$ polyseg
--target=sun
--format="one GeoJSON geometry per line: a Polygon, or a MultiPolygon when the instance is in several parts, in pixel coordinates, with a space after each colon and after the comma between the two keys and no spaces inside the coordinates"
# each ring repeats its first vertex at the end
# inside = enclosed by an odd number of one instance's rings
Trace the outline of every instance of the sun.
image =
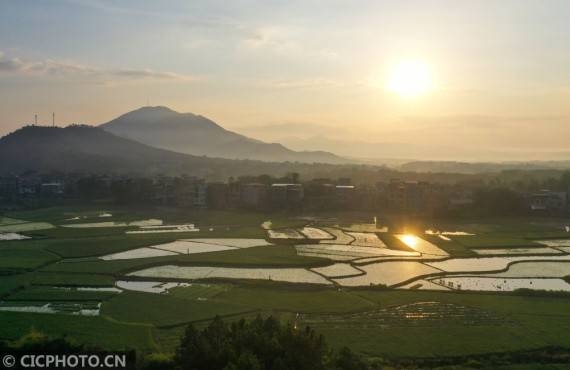
{"type": "Polygon", "coordinates": [[[411,98],[423,95],[430,91],[433,87],[432,75],[429,66],[424,62],[417,60],[406,60],[398,62],[389,73],[385,86],[387,90],[404,98],[411,98]]]}

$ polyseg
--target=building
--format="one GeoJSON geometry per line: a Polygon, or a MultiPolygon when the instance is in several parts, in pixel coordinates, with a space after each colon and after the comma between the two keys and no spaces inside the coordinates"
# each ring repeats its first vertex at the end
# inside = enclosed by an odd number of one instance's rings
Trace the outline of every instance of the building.
{"type": "Polygon", "coordinates": [[[296,208],[301,206],[304,198],[304,190],[302,184],[297,184],[277,183],[271,185],[270,190],[270,198],[271,206],[276,209],[285,208],[296,208]]]}
{"type": "Polygon", "coordinates": [[[245,184],[240,184],[240,206],[247,208],[256,209],[263,209],[267,207],[268,199],[268,189],[267,185],[260,183],[249,183],[245,184]]]}
{"type": "Polygon", "coordinates": [[[213,209],[223,209],[228,208],[229,204],[229,188],[228,184],[220,182],[216,182],[212,183],[207,183],[207,207],[213,209]]]}
{"type": "Polygon", "coordinates": [[[349,206],[353,204],[355,199],[356,187],[352,185],[335,185],[335,200],[338,205],[343,206],[349,206]]]}
{"type": "Polygon", "coordinates": [[[532,211],[564,211],[567,207],[567,192],[555,192],[548,190],[541,190],[541,191],[531,194],[529,198],[529,206],[532,211]]]}
{"type": "Polygon", "coordinates": [[[61,196],[64,194],[65,188],[64,184],[60,182],[50,182],[48,183],[42,183],[40,187],[40,193],[42,197],[56,197],[61,196]]]}
{"type": "Polygon", "coordinates": [[[409,181],[391,180],[387,187],[387,202],[389,207],[394,210],[407,213],[421,213],[432,212],[440,208],[444,208],[445,202],[442,189],[438,186],[424,181],[409,181]]]}

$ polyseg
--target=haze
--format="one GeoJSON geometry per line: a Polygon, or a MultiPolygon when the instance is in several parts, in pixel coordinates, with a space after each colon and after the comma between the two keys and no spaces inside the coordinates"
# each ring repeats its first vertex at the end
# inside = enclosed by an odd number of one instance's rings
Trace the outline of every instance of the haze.
{"type": "Polygon", "coordinates": [[[213,119],[224,127],[255,138],[280,142],[294,149],[327,150],[346,156],[377,158],[393,157],[443,159],[495,160],[568,159],[567,140],[570,135],[570,54],[569,1],[364,1],[353,3],[342,1],[171,1],[167,2],[72,0],[41,2],[3,1],[0,11],[0,136],[32,121],[36,113],[42,123],[51,123],[51,112],[55,112],[58,125],[76,123],[100,124],[143,105],[164,105],[182,112],[193,112],[213,119]],[[395,65],[411,60],[429,67],[431,88],[406,97],[384,88],[395,65]]]}

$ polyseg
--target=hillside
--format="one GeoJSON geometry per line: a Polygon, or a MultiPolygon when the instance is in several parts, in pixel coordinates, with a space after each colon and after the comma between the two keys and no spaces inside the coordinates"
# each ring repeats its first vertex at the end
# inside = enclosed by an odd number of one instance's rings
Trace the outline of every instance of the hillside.
{"type": "Polygon", "coordinates": [[[276,162],[330,163],[334,164],[351,162],[350,160],[342,158],[331,153],[322,151],[293,151],[277,143],[267,143],[247,137],[225,129],[208,118],[190,113],[179,113],[165,107],[144,107],[125,114],[99,127],[116,135],[138,141],[151,146],[186,154],[233,159],[249,159],[276,162]]]}
{"type": "Polygon", "coordinates": [[[11,173],[23,173],[27,171],[36,171],[44,173],[53,171],[65,173],[71,172],[131,175],[190,175],[217,181],[239,176],[266,174],[276,176],[282,176],[291,172],[298,172],[305,178],[332,176],[345,176],[353,170],[353,166],[299,163],[292,162],[282,163],[247,160],[235,160],[194,156],[155,148],[138,142],[117,136],[99,128],[82,125],[75,125],[64,128],[36,126],[26,126],[0,138],[0,175],[11,173]]]}

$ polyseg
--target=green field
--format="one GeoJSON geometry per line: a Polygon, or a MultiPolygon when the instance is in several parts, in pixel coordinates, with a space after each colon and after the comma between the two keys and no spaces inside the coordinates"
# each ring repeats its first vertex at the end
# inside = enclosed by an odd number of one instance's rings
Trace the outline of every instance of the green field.
{"type": "MultiPolygon", "coordinates": [[[[301,227],[308,222],[285,214],[267,214],[248,212],[160,209],[134,209],[102,207],[62,207],[18,212],[0,217],[0,228],[47,223],[56,225],[50,229],[22,231],[33,240],[0,241],[0,295],[6,304],[44,304],[58,302],[101,304],[101,316],[87,317],[64,314],[43,314],[0,311],[0,339],[14,339],[34,330],[112,349],[135,348],[143,352],[173,351],[186,324],[204,325],[218,315],[230,320],[261,314],[272,315],[316,328],[334,348],[346,345],[370,358],[427,357],[464,355],[523,350],[552,346],[570,347],[570,297],[549,297],[506,294],[388,290],[368,288],[349,289],[336,286],[322,287],[261,281],[233,281],[225,283],[194,284],[175,288],[165,295],[129,291],[117,293],[74,289],[78,287],[111,287],[128,272],[162,264],[237,267],[313,267],[331,265],[330,259],[298,256],[294,247],[288,244],[196,254],[112,261],[99,260],[98,256],[169,242],[182,238],[267,237],[260,224],[270,219],[275,227],[301,227]],[[86,229],[66,228],[60,225],[75,222],[128,221],[158,217],[168,223],[194,223],[203,229],[199,233],[125,234],[126,227],[86,229]],[[111,212],[113,217],[99,218],[101,212],[111,212]],[[80,221],[68,221],[73,217],[81,217],[80,221]]],[[[455,257],[474,257],[473,248],[505,248],[538,246],[534,239],[569,237],[557,228],[563,220],[510,219],[499,220],[429,223],[442,229],[474,232],[476,236],[454,236],[450,242],[432,236],[424,237],[455,257]]],[[[391,249],[410,250],[391,234],[378,234],[391,249]]],[[[362,220],[345,217],[342,223],[359,225],[362,220]]]]}

